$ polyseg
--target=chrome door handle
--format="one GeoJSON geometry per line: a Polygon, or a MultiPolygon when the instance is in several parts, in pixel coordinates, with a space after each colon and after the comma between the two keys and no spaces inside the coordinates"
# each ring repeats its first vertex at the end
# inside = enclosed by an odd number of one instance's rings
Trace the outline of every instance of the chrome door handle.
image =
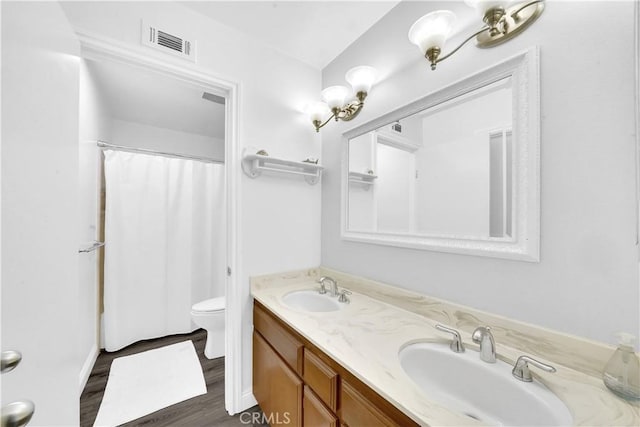
{"type": "MultiPolygon", "coordinates": [[[[0,427],[21,427],[26,426],[33,416],[35,409],[35,404],[28,400],[23,400],[10,403],[0,409],[0,427]]],[[[22,360],[22,356],[20,352],[12,350],[0,352],[0,373],[7,373],[15,369],[22,360]]]]}
{"type": "Polygon", "coordinates": [[[11,403],[1,408],[0,427],[24,427],[31,419],[35,410],[35,406],[33,402],[26,400],[11,403]]]}
{"type": "Polygon", "coordinates": [[[0,373],[4,374],[11,371],[21,362],[22,356],[20,352],[11,350],[3,351],[0,356],[0,373]]]}

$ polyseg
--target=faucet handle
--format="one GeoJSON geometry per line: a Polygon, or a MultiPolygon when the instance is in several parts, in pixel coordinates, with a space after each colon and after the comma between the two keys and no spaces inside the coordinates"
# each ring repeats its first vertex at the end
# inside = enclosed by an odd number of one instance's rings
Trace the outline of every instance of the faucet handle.
{"type": "Polygon", "coordinates": [[[557,370],[552,366],[539,361],[525,355],[523,355],[518,358],[514,367],[512,371],[513,376],[522,381],[527,382],[532,382],[532,378],[528,364],[531,364],[547,372],[553,373],[557,370]]]}
{"type": "Polygon", "coordinates": [[[461,337],[458,331],[454,329],[444,326],[440,324],[435,324],[435,328],[441,331],[449,333],[453,335],[453,339],[450,345],[451,350],[457,353],[460,353],[465,351],[464,345],[463,345],[461,337]]]}
{"type": "Polygon", "coordinates": [[[349,303],[350,301],[350,299],[346,296],[352,294],[352,292],[347,289],[345,289],[343,288],[339,293],[339,297],[338,301],[342,303],[349,303]]]}

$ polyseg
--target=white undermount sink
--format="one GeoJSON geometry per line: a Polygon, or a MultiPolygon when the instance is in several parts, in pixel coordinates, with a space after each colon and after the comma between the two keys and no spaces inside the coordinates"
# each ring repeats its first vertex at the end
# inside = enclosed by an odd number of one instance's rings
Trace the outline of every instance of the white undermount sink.
{"type": "Polygon", "coordinates": [[[321,294],[316,290],[302,290],[290,292],[281,298],[285,305],[295,309],[316,312],[329,312],[339,310],[345,306],[345,303],[338,303],[337,298],[331,297],[329,293],[321,294]]]}
{"type": "Polygon", "coordinates": [[[425,393],[429,399],[446,407],[455,412],[462,413],[490,425],[521,426],[568,426],[573,424],[572,417],[568,409],[558,397],[538,381],[528,382],[519,381],[511,374],[512,366],[500,360],[492,364],[480,360],[478,351],[468,349],[462,353],[454,353],[446,344],[436,343],[415,343],[404,347],[399,354],[400,363],[405,372],[425,393]]]}

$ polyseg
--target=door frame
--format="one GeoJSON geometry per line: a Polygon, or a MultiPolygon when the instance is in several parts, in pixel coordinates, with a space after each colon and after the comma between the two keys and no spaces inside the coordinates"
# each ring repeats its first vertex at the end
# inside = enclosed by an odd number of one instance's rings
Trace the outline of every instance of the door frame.
{"type": "Polygon", "coordinates": [[[94,34],[76,31],[81,47],[81,58],[86,59],[123,63],[141,68],[181,81],[204,87],[210,92],[225,98],[225,159],[227,242],[226,256],[227,264],[225,327],[225,409],[232,415],[244,409],[242,401],[242,342],[242,317],[240,287],[238,283],[242,270],[241,260],[239,256],[241,243],[240,200],[241,171],[240,166],[241,153],[239,138],[240,84],[233,80],[222,78],[195,64],[135,46],[94,34]]]}
{"type": "Polygon", "coordinates": [[[640,271],[640,116],[640,51],[640,1],[634,1],[634,24],[635,68],[635,117],[636,139],[636,161],[635,165],[636,171],[636,247],[638,251],[639,269],[640,271]]]}

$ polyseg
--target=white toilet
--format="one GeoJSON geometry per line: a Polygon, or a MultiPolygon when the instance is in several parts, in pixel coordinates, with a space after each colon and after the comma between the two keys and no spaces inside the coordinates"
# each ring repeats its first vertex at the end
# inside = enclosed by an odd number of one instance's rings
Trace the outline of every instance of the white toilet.
{"type": "Polygon", "coordinates": [[[217,358],[224,356],[225,350],[225,312],[226,298],[223,296],[202,301],[197,303],[192,306],[191,315],[194,323],[207,331],[207,339],[204,354],[209,359],[217,358]]]}

